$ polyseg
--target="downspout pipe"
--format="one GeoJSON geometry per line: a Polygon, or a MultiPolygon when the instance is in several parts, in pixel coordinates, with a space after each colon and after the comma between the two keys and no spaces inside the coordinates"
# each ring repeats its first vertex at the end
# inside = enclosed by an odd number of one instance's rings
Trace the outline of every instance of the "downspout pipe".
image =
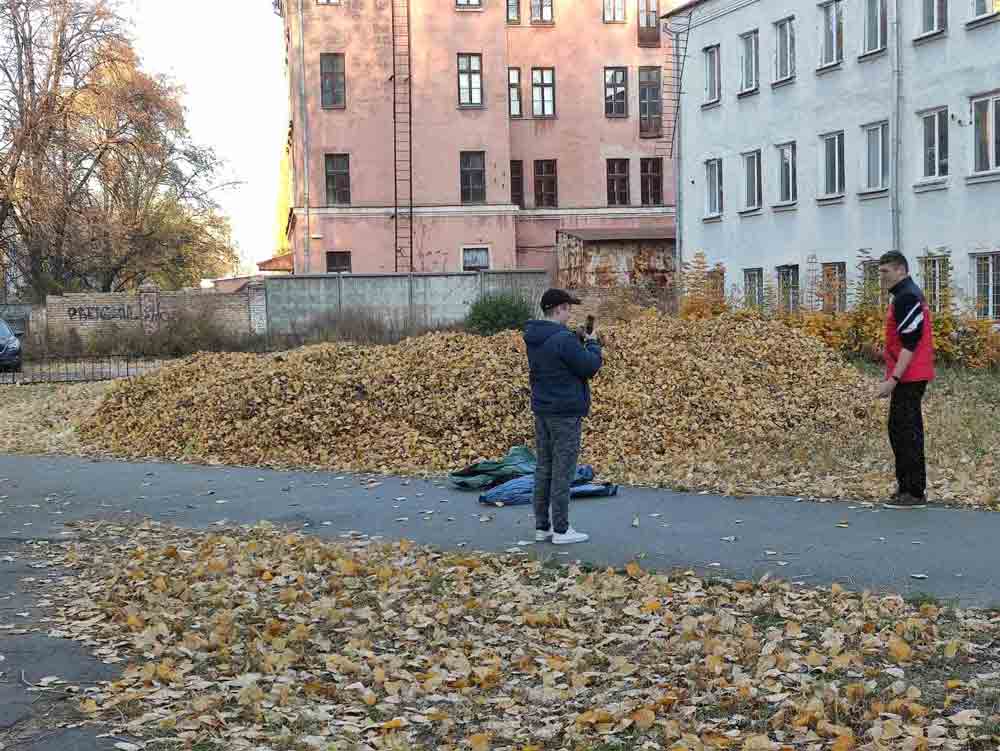
{"type": "Polygon", "coordinates": [[[900,207],[902,141],[902,64],[901,5],[900,0],[893,0],[893,17],[892,32],[893,36],[892,75],[893,94],[892,99],[892,136],[891,200],[892,240],[893,249],[902,252],[902,247],[900,207]]]}
{"type": "MultiPolygon", "coordinates": [[[[680,90],[677,97],[677,105],[674,112],[675,121],[673,127],[674,142],[671,151],[675,177],[675,233],[676,265],[675,274],[678,275],[683,267],[684,256],[682,223],[683,217],[683,198],[684,186],[682,140],[683,86],[679,83],[680,90]]],[[[672,38],[674,65],[678,67],[681,63],[679,50],[680,40],[680,33],[672,32],[672,38]]]]}
{"type": "Polygon", "coordinates": [[[311,234],[310,166],[311,154],[309,128],[308,109],[306,97],[306,80],[307,74],[305,62],[304,16],[303,9],[304,0],[298,0],[298,27],[300,47],[300,108],[303,131],[303,152],[302,156],[303,166],[304,189],[305,227],[303,250],[304,269],[302,273],[308,274],[311,270],[310,243],[311,234]]]}

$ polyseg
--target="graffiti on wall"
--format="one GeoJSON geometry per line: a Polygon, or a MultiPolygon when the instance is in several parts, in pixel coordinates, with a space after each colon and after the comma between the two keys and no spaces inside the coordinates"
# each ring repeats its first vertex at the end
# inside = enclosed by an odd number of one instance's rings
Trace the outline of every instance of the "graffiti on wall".
{"type": "Polygon", "coordinates": [[[138,306],[128,305],[106,305],[104,306],[91,306],[69,307],[67,313],[69,320],[79,322],[96,321],[167,321],[167,315],[160,311],[140,311],[138,306]]]}

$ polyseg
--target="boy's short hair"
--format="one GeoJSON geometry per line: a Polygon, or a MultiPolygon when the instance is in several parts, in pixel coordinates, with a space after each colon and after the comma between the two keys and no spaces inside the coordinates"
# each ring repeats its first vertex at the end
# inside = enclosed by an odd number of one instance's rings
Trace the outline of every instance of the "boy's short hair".
{"type": "Polygon", "coordinates": [[[908,261],[901,252],[893,250],[885,253],[879,258],[879,265],[891,265],[902,266],[908,273],[909,269],[908,261]]]}

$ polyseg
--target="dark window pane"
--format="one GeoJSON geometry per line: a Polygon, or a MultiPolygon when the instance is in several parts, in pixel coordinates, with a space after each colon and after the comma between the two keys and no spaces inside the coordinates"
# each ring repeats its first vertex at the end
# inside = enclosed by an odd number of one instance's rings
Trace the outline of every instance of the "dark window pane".
{"type": "Polygon", "coordinates": [[[662,158],[643,158],[641,162],[642,205],[663,205],[663,179],[662,158]]]}
{"type": "Polygon", "coordinates": [[[351,252],[326,252],[326,269],[327,273],[351,273],[351,252]]]}
{"type": "Polygon", "coordinates": [[[557,178],[557,166],[555,160],[535,160],[535,207],[546,208],[558,206],[557,178]]]}
{"type": "Polygon", "coordinates": [[[629,205],[629,163],[627,159],[608,159],[607,164],[608,205],[629,205]]]}
{"type": "Polygon", "coordinates": [[[321,71],[321,105],[326,108],[340,108],[346,106],[346,84],[344,55],[340,53],[325,53],[320,55],[321,71]]]}
{"type": "Polygon", "coordinates": [[[485,202],[485,152],[461,152],[460,159],[461,199],[463,203],[478,203],[485,202]]]}
{"type": "Polygon", "coordinates": [[[523,162],[519,160],[511,162],[511,202],[521,208],[524,208],[524,185],[523,162]]]}
{"type": "Polygon", "coordinates": [[[652,137],[659,136],[662,130],[662,122],[661,81],[659,68],[640,68],[639,75],[639,100],[640,136],[652,137]]]}
{"type": "Polygon", "coordinates": [[[349,155],[339,154],[325,156],[326,186],[326,205],[347,205],[351,203],[349,162],[349,155]]]}

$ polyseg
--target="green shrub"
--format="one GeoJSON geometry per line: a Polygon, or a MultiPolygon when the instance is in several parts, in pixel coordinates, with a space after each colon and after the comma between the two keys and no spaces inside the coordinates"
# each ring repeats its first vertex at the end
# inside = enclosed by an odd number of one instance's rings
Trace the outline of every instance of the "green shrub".
{"type": "Polygon", "coordinates": [[[471,332],[486,336],[512,329],[522,329],[527,322],[535,316],[535,306],[521,295],[514,293],[499,293],[485,296],[473,304],[465,322],[466,328],[471,332]]]}

